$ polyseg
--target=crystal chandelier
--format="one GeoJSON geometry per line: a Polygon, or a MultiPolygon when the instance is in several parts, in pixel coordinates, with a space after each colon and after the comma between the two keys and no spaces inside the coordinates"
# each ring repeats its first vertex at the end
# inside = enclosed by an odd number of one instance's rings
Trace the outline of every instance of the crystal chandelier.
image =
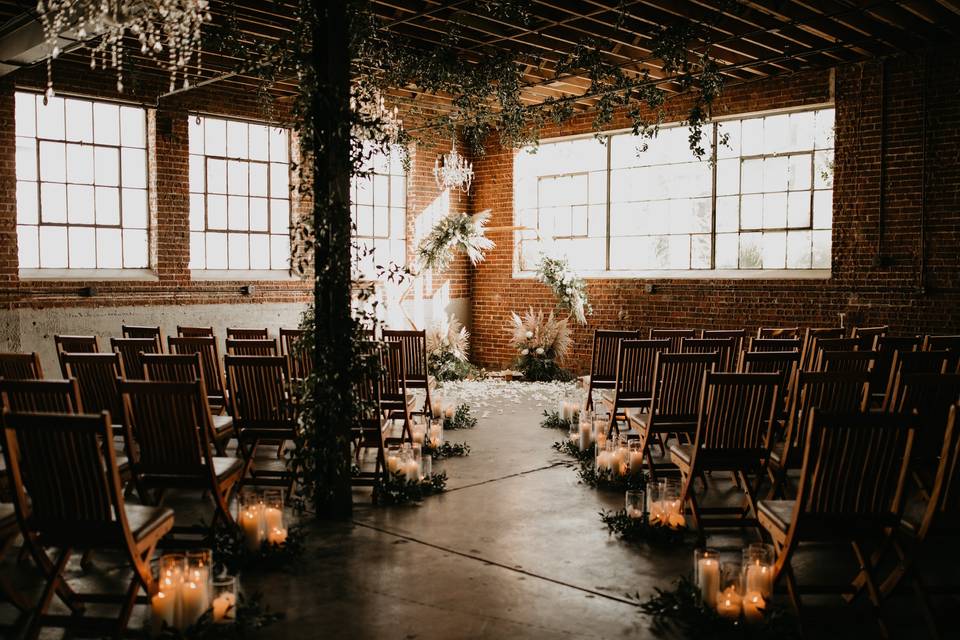
{"type": "Polygon", "coordinates": [[[122,93],[123,39],[127,31],[139,40],[141,53],[158,61],[170,74],[170,90],[174,89],[178,74],[183,74],[183,87],[189,87],[185,71],[196,51],[198,69],[200,63],[201,25],[211,20],[208,0],[39,0],[37,8],[51,56],[47,60],[47,97],[53,96],[52,75],[52,59],[61,54],[60,37],[69,34],[70,38],[82,42],[94,38],[100,38],[91,48],[91,69],[111,67],[117,70],[117,90],[122,93]]]}
{"type": "Polygon", "coordinates": [[[461,189],[465,194],[469,192],[474,175],[472,165],[466,158],[460,155],[456,148],[456,141],[453,137],[451,152],[437,157],[433,171],[437,186],[442,189],[461,189]]]}
{"type": "Polygon", "coordinates": [[[397,142],[400,138],[403,128],[403,121],[399,117],[399,112],[396,106],[391,110],[386,107],[383,97],[378,91],[370,89],[362,85],[354,85],[351,89],[351,108],[359,117],[360,121],[354,125],[353,136],[360,137],[364,136],[363,125],[377,125],[382,133],[392,142],[397,142]]]}

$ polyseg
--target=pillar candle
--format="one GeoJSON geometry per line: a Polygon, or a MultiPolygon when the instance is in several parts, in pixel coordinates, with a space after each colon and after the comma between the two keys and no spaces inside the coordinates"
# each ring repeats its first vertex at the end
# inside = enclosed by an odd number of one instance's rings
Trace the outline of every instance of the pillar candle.
{"type": "Polygon", "coordinates": [[[455,407],[452,403],[446,405],[444,412],[445,417],[452,419],[454,416],[455,411],[455,407]]]}
{"type": "Polygon", "coordinates": [[[757,592],[763,597],[770,597],[773,592],[773,572],[771,567],[767,564],[762,564],[757,560],[746,567],[746,581],[745,590],[748,592],[757,592]]]}
{"type": "Polygon", "coordinates": [[[643,468],[643,455],[642,451],[631,451],[629,455],[629,467],[631,475],[637,475],[641,473],[643,468]]]}
{"type": "Polygon", "coordinates": [[[431,403],[431,412],[433,418],[441,418],[443,414],[443,405],[442,401],[438,398],[434,398],[431,403]]]}
{"type": "Polygon", "coordinates": [[[765,602],[762,595],[756,591],[751,591],[746,593],[742,600],[742,607],[745,620],[749,623],[754,623],[762,621],[765,602]]]}
{"type": "Polygon", "coordinates": [[[665,516],[662,501],[651,501],[649,507],[650,513],[649,520],[651,524],[664,524],[665,516]]]}
{"type": "Polygon", "coordinates": [[[409,481],[415,482],[419,480],[419,465],[416,461],[411,459],[407,461],[404,471],[406,480],[409,481]]]}
{"type": "Polygon", "coordinates": [[[610,470],[612,461],[612,453],[605,450],[601,450],[597,455],[596,464],[598,472],[610,470]]]}
{"type": "Polygon", "coordinates": [[[176,592],[169,594],[161,590],[151,598],[151,615],[152,631],[153,635],[159,635],[165,625],[171,627],[176,627],[176,619],[177,597],[176,592]]]}
{"type": "Polygon", "coordinates": [[[715,608],[720,584],[720,573],[719,562],[714,558],[703,558],[698,561],[698,585],[703,603],[711,608],[715,608]]]}
{"type": "Polygon", "coordinates": [[[185,582],[180,592],[181,602],[181,618],[180,627],[185,628],[194,625],[207,609],[208,605],[205,599],[206,590],[193,581],[185,582]]]}
{"type": "Polygon", "coordinates": [[[632,519],[637,519],[642,518],[643,513],[642,509],[631,506],[629,506],[626,510],[628,517],[632,519]]]}
{"type": "Polygon", "coordinates": [[[387,467],[390,474],[395,474],[398,470],[399,458],[395,455],[388,455],[386,459],[387,467]]]}
{"type": "Polygon", "coordinates": [[[260,548],[262,540],[262,512],[259,506],[251,506],[243,510],[241,516],[241,527],[243,531],[247,548],[254,551],[260,548]]]}
{"type": "Polygon", "coordinates": [[[679,500],[669,501],[664,503],[667,525],[675,529],[683,528],[686,524],[685,518],[683,514],[682,506],[679,500]]]}
{"type": "Polygon", "coordinates": [[[583,422],[585,423],[580,423],[580,449],[584,451],[589,448],[592,442],[592,424],[583,422]]]}
{"type": "Polygon", "coordinates": [[[275,545],[283,545],[286,541],[288,533],[287,529],[280,527],[273,527],[268,532],[268,537],[267,539],[268,543],[275,545]]]}
{"type": "Polygon", "coordinates": [[[213,622],[218,623],[222,623],[231,621],[235,619],[236,613],[235,609],[236,603],[236,597],[233,593],[225,592],[219,595],[212,603],[213,622]]]}
{"type": "Polygon", "coordinates": [[[283,513],[281,509],[274,507],[266,507],[264,510],[265,527],[268,532],[275,528],[282,528],[283,524],[283,513]]]}
{"type": "Polygon", "coordinates": [[[413,442],[419,444],[423,444],[425,440],[425,433],[423,429],[414,429],[412,432],[412,438],[413,442]]]}
{"type": "Polygon", "coordinates": [[[717,603],[717,613],[724,618],[733,619],[739,618],[741,610],[741,598],[732,587],[726,590],[718,596],[717,603]]]}

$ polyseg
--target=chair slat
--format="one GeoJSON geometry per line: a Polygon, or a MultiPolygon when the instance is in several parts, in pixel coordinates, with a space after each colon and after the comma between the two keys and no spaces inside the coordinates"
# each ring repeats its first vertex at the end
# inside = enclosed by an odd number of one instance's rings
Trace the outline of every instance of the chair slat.
{"type": "Polygon", "coordinates": [[[305,347],[302,342],[304,338],[304,331],[299,329],[281,329],[279,331],[280,338],[281,354],[288,358],[291,376],[296,379],[303,379],[309,376],[313,368],[313,353],[305,347]]]}
{"type": "Polygon", "coordinates": [[[736,366],[735,356],[736,344],[734,338],[708,338],[700,339],[682,338],[680,350],[683,353],[716,353],[718,356],[717,371],[733,371],[736,366]]]}
{"type": "Polygon", "coordinates": [[[143,374],[143,367],[140,356],[141,353],[160,353],[161,349],[158,340],[151,338],[110,338],[111,350],[119,354],[123,362],[125,371],[130,379],[141,379],[143,374]]]}
{"type": "Polygon", "coordinates": [[[211,336],[191,336],[175,337],[169,336],[168,341],[168,348],[171,354],[179,354],[186,355],[199,354],[203,373],[203,378],[211,403],[222,406],[225,402],[226,389],[219,351],[216,339],[211,336]]]}
{"type": "Polygon", "coordinates": [[[2,405],[5,409],[16,412],[79,413],[83,412],[76,380],[6,380],[0,381],[0,397],[2,397],[2,405]]]}
{"type": "Polygon", "coordinates": [[[76,378],[84,410],[89,413],[108,412],[113,422],[119,425],[122,418],[123,410],[117,381],[125,377],[124,367],[120,355],[116,353],[67,353],[62,356],[68,377],[76,378]]]}
{"type": "Polygon", "coordinates": [[[226,347],[228,355],[247,356],[278,356],[278,351],[276,339],[228,338],[226,341],[226,347]]]}
{"type": "Polygon", "coordinates": [[[681,340],[685,338],[696,338],[696,329],[650,329],[649,339],[653,340],[660,339],[668,339],[670,342],[670,352],[680,352],[681,340]]]}
{"type": "Polygon", "coordinates": [[[44,377],[41,363],[38,355],[35,351],[31,353],[0,353],[0,379],[12,380],[15,379],[41,379],[44,377]]]}
{"type": "Polygon", "coordinates": [[[226,328],[226,336],[228,339],[241,340],[264,340],[269,338],[269,332],[267,328],[226,328]]]}

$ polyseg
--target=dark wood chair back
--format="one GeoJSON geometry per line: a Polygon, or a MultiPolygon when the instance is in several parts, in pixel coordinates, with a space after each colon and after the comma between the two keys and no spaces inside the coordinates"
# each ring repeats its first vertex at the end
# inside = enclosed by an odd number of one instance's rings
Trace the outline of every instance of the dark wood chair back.
{"type": "Polygon", "coordinates": [[[890,410],[903,376],[907,374],[924,373],[944,373],[953,372],[957,366],[960,353],[945,351],[897,351],[894,355],[891,365],[882,406],[882,410],[890,410]]]}
{"type": "Polygon", "coordinates": [[[290,378],[286,359],[281,356],[256,356],[226,355],[225,360],[227,377],[232,400],[231,407],[235,423],[239,429],[246,428],[289,428],[293,415],[288,394],[290,378]]]}
{"type": "Polygon", "coordinates": [[[241,340],[264,340],[269,338],[269,333],[267,328],[260,329],[258,328],[228,328],[226,330],[226,336],[228,339],[241,340]]]}
{"type": "Polygon", "coordinates": [[[885,335],[876,337],[873,348],[877,355],[873,370],[873,379],[871,383],[871,393],[876,398],[882,398],[886,390],[889,381],[891,368],[896,351],[905,351],[910,352],[918,350],[922,344],[922,339],[916,336],[912,337],[893,337],[885,335]]]}
{"type": "MultiPolygon", "coordinates": [[[[351,439],[359,454],[359,449],[374,449],[376,453],[375,460],[375,467],[372,472],[363,470],[352,476],[352,484],[357,485],[373,485],[386,480],[389,472],[386,465],[384,443],[385,418],[382,410],[380,390],[382,377],[378,375],[366,375],[355,381],[353,387],[358,409],[356,421],[351,425],[351,439]]],[[[368,357],[379,357],[375,349],[368,357]]]]}
{"type": "Polygon", "coordinates": [[[618,347],[617,372],[614,389],[615,397],[615,412],[623,408],[646,406],[649,402],[652,394],[657,353],[670,351],[670,339],[653,339],[651,340],[621,340],[618,347]]]}
{"type": "Polygon", "coordinates": [[[213,327],[207,327],[185,326],[177,325],[177,337],[215,337],[213,327]]]}
{"type": "Polygon", "coordinates": [[[425,388],[429,378],[426,343],[426,331],[383,329],[383,340],[389,342],[399,342],[402,346],[407,385],[411,388],[425,388]]]}
{"type": "Polygon", "coordinates": [[[44,376],[42,366],[38,355],[35,351],[31,353],[0,353],[0,379],[12,380],[25,379],[43,379],[44,376]]]}
{"type": "Polygon", "coordinates": [[[123,414],[122,402],[119,391],[118,380],[125,378],[124,366],[119,353],[65,353],[62,358],[67,371],[67,377],[76,379],[84,411],[90,413],[108,412],[113,423],[120,424],[123,414]]]}
{"type": "Polygon", "coordinates": [[[780,375],[775,373],[714,373],[708,372],[704,375],[701,407],[694,444],[695,456],[700,457],[723,459],[735,467],[748,468],[753,467],[758,468],[765,456],[775,414],[779,392],[780,375]]]}
{"type": "Polygon", "coordinates": [[[66,371],[61,354],[68,353],[96,353],[100,352],[99,341],[96,336],[60,335],[54,335],[55,346],[62,373],[64,378],[68,377],[66,371]]]}
{"type": "Polygon", "coordinates": [[[923,351],[960,351],[960,335],[926,335],[924,339],[923,346],[923,351]]]}
{"type": "Polygon", "coordinates": [[[148,338],[154,340],[157,346],[156,353],[163,353],[163,347],[160,326],[143,326],[121,325],[123,338],[148,338]]]}
{"type": "Polygon", "coordinates": [[[777,410],[778,415],[784,415],[792,394],[793,381],[799,366],[800,356],[799,351],[748,351],[742,353],[737,371],[743,373],[776,373],[780,378],[778,385],[781,400],[777,410]]]}
{"type": "Polygon", "coordinates": [[[143,366],[140,355],[142,353],[160,353],[159,342],[151,338],[111,338],[110,342],[112,351],[120,355],[128,378],[133,379],[142,379],[143,366]]]}
{"type": "Polygon", "coordinates": [[[189,354],[143,354],[142,358],[143,372],[143,380],[158,382],[193,382],[197,380],[203,380],[203,370],[199,352],[189,354]]]}
{"type": "Polygon", "coordinates": [[[700,396],[705,372],[714,372],[720,363],[720,355],[715,351],[708,352],[676,353],[661,352],[656,355],[655,380],[651,405],[651,413],[654,421],[665,422],[690,423],[691,427],[695,427],[701,400],[700,396]]]}
{"type": "Polygon", "coordinates": [[[802,344],[802,340],[793,338],[750,338],[747,348],[748,351],[759,352],[774,351],[778,352],[793,351],[801,352],[802,344]]]}
{"type": "Polygon", "coordinates": [[[801,332],[800,327],[759,327],[755,338],[762,339],[796,339],[801,337],[801,332]]]}
{"type": "Polygon", "coordinates": [[[383,359],[383,376],[380,389],[381,399],[388,402],[405,402],[407,385],[405,354],[402,343],[395,341],[384,343],[382,351],[383,359]]]}
{"type": "Polygon", "coordinates": [[[590,378],[591,386],[596,389],[612,388],[616,380],[618,347],[621,340],[639,339],[639,331],[602,330],[598,329],[594,331],[592,343],[590,378]]]}
{"type": "Polygon", "coordinates": [[[219,351],[216,339],[211,336],[192,336],[174,337],[170,336],[168,340],[168,349],[170,353],[184,355],[199,354],[203,375],[204,383],[211,403],[220,406],[225,403],[226,389],[219,351]]]}
{"type": "Polygon", "coordinates": [[[960,405],[954,404],[949,411],[942,447],[939,458],[940,461],[934,484],[926,510],[918,531],[918,539],[922,541],[931,535],[949,537],[954,540],[960,530],[960,405]]]}
{"type": "MultiPolygon", "coordinates": [[[[871,339],[886,336],[889,330],[889,325],[881,325],[883,326],[861,327],[853,327],[851,334],[852,338],[871,339]]],[[[874,347],[871,343],[870,348],[874,347]]]]}
{"type": "Polygon", "coordinates": [[[870,351],[821,351],[818,357],[817,370],[822,371],[848,371],[872,373],[872,369],[876,360],[876,352],[870,351]]]}
{"type": "Polygon", "coordinates": [[[304,331],[299,329],[284,329],[279,330],[281,353],[289,359],[290,372],[293,379],[303,379],[309,376],[313,368],[313,352],[301,342],[304,336],[304,331]]]}
{"type": "Polygon", "coordinates": [[[846,329],[842,327],[829,327],[827,328],[807,328],[804,333],[803,344],[801,351],[801,362],[800,366],[801,370],[815,370],[817,350],[815,343],[819,339],[831,339],[842,338],[846,336],[846,329]]]}
{"type": "Polygon", "coordinates": [[[276,339],[237,339],[227,338],[226,343],[227,352],[229,355],[242,356],[277,356],[278,352],[276,339]]]}
{"type": "Polygon", "coordinates": [[[16,412],[77,413],[83,412],[76,380],[0,380],[0,396],[3,408],[16,412]]]}
{"type": "Polygon", "coordinates": [[[891,412],[917,416],[915,446],[916,455],[925,461],[935,460],[941,450],[949,411],[954,404],[960,401],[960,374],[950,373],[904,373],[899,379],[889,408],[891,412]]]}
{"type": "MultiPolygon", "coordinates": [[[[747,333],[746,329],[735,329],[731,330],[703,330],[701,336],[703,339],[733,338],[735,343],[734,352],[736,355],[745,347],[747,339],[747,333]]],[[[736,365],[736,357],[731,364],[736,365]]]]}
{"type": "Polygon", "coordinates": [[[733,371],[736,367],[736,360],[738,355],[734,338],[682,338],[680,347],[681,353],[716,353],[718,357],[716,371],[733,371]]]}
{"type": "Polygon", "coordinates": [[[649,340],[668,339],[670,343],[669,351],[673,352],[680,352],[681,340],[685,338],[696,338],[696,329],[650,329],[649,340]]]}

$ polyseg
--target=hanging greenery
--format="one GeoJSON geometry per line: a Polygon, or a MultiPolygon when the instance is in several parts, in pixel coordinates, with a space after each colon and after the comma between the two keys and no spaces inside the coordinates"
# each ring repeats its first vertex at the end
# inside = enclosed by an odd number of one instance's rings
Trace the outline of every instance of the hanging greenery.
{"type": "Polygon", "coordinates": [[[449,266],[457,250],[463,251],[474,266],[484,260],[484,254],[495,246],[493,242],[485,236],[485,226],[490,216],[489,209],[471,216],[464,213],[451,213],[437,222],[418,248],[419,266],[423,269],[443,270],[449,266]]]}
{"type": "Polygon", "coordinates": [[[570,267],[568,259],[564,258],[554,258],[542,255],[537,265],[536,272],[537,277],[548,286],[557,298],[558,306],[569,313],[581,325],[586,324],[586,316],[592,313],[593,309],[589,302],[584,279],[575,273],[570,267]]]}

